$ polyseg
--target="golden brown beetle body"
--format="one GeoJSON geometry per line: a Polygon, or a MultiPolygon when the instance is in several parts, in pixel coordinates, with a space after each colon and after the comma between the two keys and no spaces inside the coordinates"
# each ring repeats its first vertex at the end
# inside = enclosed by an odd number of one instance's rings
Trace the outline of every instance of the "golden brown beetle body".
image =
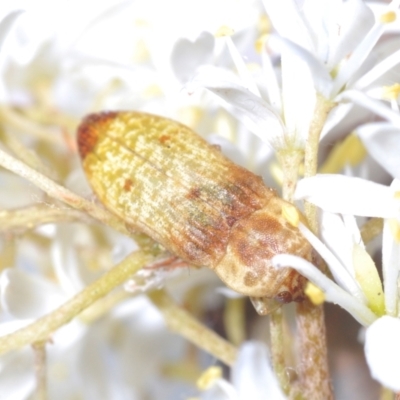
{"type": "Polygon", "coordinates": [[[282,208],[288,205],[263,183],[261,178],[233,163],[186,126],[163,117],[137,112],[107,112],[90,115],[84,119],[78,130],[78,145],[85,172],[94,191],[105,206],[124,220],[129,227],[147,234],[170,251],[189,263],[199,266],[206,266],[215,271],[224,283],[234,290],[245,295],[275,299],[285,303],[302,299],[305,279],[290,268],[276,269],[271,265],[271,259],[275,254],[288,253],[308,257],[311,247],[298,230],[287,221],[282,214],[282,208]]]}

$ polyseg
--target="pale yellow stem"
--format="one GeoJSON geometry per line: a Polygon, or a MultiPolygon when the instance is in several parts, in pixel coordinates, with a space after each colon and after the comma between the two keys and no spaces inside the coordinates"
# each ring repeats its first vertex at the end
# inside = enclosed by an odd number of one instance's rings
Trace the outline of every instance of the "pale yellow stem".
{"type": "MultiPolygon", "coordinates": [[[[304,176],[307,177],[313,176],[317,173],[318,163],[318,155],[320,134],[325,123],[327,117],[334,104],[328,101],[320,95],[317,95],[317,100],[314,117],[310,127],[309,133],[305,149],[304,170],[304,176]]],[[[311,230],[316,234],[318,229],[317,226],[317,222],[316,207],[309,203],[305,203],[305,213],[311,230]]]]}
{"type": "Polygon", "coordinates": [[[360,231],[363,242],[366,244],[376,237],[378,235],[383,232],[383,219],[379,218],[372,218],[369,220],[362,226],[360,231]]]}
{"type": "Polygon", "coordinates": [[[29,344],[46,341],[53,332],[70,321],[93,303],[104,296],[127,279],[145,265],[151,262],[154,258],[146,252],[142,251],[138,251],[133,253],[96,281],[88,286],[74,297],[54,311],[37,320],[33,323],[11,334],[0,337],[0,354],[17,349],[29,344]]]}
{"type": "Polygon", "coordinates": [[[282,150],[277,152],[277,156],[283,171],[282,196],[283,199],[293,204],[294,198],[294,193],[296,186],[298,178],[298,174],[299,168],[304,156],[304,151],[300,149],[296,148],[282,150]]]}
{"type": "Polygon", "coordinates": [[[44,164],[36,152],[28,148],[18,140],[16,136],[12,134],[8,134],[4,132],[0,131],[0,138],[3,143],[18,157],[18,159],[22,161],[29,166],[39,172],[54,179],[58,178],[57,177],[56,170],[49,167],[44,164]]]}
{"type": "Polygon", "coordinates": [[[0,149],[0,165],[9,170],[26,179],[42,190],[50,196],[65,203],[74,208],[84,212],[101,222],[126,235],[133,237],[137,242],[151,248],[155,243],[145,235],[138,233],[134,233],[128,228],[124,222],[102,207],[98,206],[94,203],[79,196],[42,174],[0,149]]]}
{"type": "MultiPolygon", "coordinates": [[[[288,395],[290,391],[290,384],[285,357],[285,341],[286,343],[285,336],[286,334],[283,328],[284,320],[283,310],[280,308],[270,313],[270,335],[272,359],[272,364],[276,375],[280,383],[282,390],[288,395]]],[[[282,197],[285,200],[292,203],[294,196],[294,191],[296,186],[300,164],[304,157],[304,153],[301,149],[293,148],[289,147],[277,152],[277,156],[283,171],[282,197]]]]}
{"type": "Polygon", "coordinates": [[[237,348],[230,343],[208,328],[196,319],[188,312],[176,304],[176,302],[163,290],[158,290],[148,294],[149,298],[162,313],[169,328],[200,348],[212,355],[229,366],[233,365],[237,356],[237,348]]]}
{"type": "Polygon", "coordinates": [[[2,123],[7,124],[15,129],[19,130],[39,139],[52,143],[57,143],[61,144],[63,140],[60,129],[42,126],[21,114],[9,107],[2,105],[0,108],[0,116],[2,123]]]}
{"type": "Polygon", "coordinates": [[[290,391],[290,385],[289,376],[287,372],[287,369],[285,357],[285,332],[283,328],[284,321],[282,307],[270,313],[270,338],[271,342],[272,364],[276,375],[280,383],[282,390],[288,395],[290,391]]]}
{"type": "Polygon", "coordinates": [[[245,307],[245,298],[244,297],[240,298],[227,298],[223,317],[224,319],[224,325],[226,333],[227,338],[235,345],[239,346],[246,338],[245,307]]]}
{"type": "Polygon", "coordinates": [[[381,391],[380,393],[379,400],[400,400],[400,398],[399,394],[393,393],[390,389],[383,387],[381,387],[381,391]]]}
{"type": "Polygon", "coordinates": [[[86,214],[68,207],[50,206],[46,204],[39,204],[23,208],[0,211],[0,233],[12,233],[17,234],[34,228],[40,225],[50,223],[60,222],[83,221],[89,222],[92,220],[86,214]]]}
{"type": "Polygon", "coordinates": [[[32,345],[34,353],[34,364],[36,384],[34,400],[47,400],[48,396],[47,395],[47,367],[46,346],[46,342],[37,342],[32,345]]]}
{"type": "MultiPolygon", "coordinates": [[[[309,301],[305,301],[297,305],[297,317],[298,335],[300,351],[300,359],[299,372],[302,394],[306,399],[325,400],[333,399],[333,395],[328,366],[324,314],[322,306],[314,306],[309,301]]],[[[316,174],[318,165],[318,152],[320,135],[328,114],[334,105],[318,94],[314,117],[310,127],[305,150],[305,158],[304,162],[305,168],[304,174],[306,178],[316,174]]],[[[310,229],[317,235],[318,225],[316,208],[313,204],[305,203],[305,212],[310,229]]]]}

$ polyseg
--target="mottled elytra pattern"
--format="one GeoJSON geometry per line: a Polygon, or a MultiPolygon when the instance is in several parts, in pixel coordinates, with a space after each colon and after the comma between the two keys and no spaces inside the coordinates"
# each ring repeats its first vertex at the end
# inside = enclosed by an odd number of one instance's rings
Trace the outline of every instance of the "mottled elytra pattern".
{"type": "Polygon", "coordinates": [[[129,226],[147,234],[170,251],[192,264],[212,268],[229,287],[245,295],[274,298],[284,302],[302,299],[305,279],[289,268],[278,270],[272,267],[270,261],[274,254],[289,253],[307,257],[311,248],[296,228],[290,225],[282,216],[282,208],[286,203],[265,186],[260,177],[234,164],[186,126],[166,118],[138,112],[108,112],[86,116],[78,129],[78,145],[87,177],[96,194],[106,207],[126,221],[129,226]]]}

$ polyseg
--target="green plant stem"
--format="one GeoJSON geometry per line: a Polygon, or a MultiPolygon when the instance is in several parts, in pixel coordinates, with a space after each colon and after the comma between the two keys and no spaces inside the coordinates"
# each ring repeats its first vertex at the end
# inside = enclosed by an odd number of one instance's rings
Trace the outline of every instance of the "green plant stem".
{"type": "Polygon", "coordinates": [[[177,305],[175,301],[163,290],[158,290],[150,293],[148,295],[153,304],[161,311],[169,328],[200,348],[212,355],[229,366],[233,365],[237,356],[237,351],[236,347],[205,326],[184,309],[177,305]]]}
{"type": "Polygon", "coordinates": [[[36,383],[35,393],[34,400],[47,400],[48,396],[47,395],[47,371],[46,342],[37,342],[32,345],[34,353],[34,363],[36,383]]]}
{"type": "Polygon", "coordinates": [[[129,256],[109,271],[96,281],[88,286],[74,297],[52,312],[37,320],[33,323],[11,334],[0,337],[0,354],[8,352],[12,350],[18,349],[28,344],[46,341],[53,332],[70,321],[97,300],[104,296],[127,279],[145,265],[151,262],[155,258],[144,251],[136,251],[129,256]]]}
{"type": "MultiPolygon", "coordinates": [[[[305,301],[297,305],[297,321],[300,355],[299,374],[303,397],[307,399],[324,400],[333,399],[333,395],[328,366],[324,314],[322,306],[314,306],[309,301],[305,301]]],[[[334,104],[328,101],[318,94],[317,99],[314,117],[311,124],[305,150],[305,177],[309,177],[316,174],[318,165],[318,148],[320,135],[328,114],[334,104]]],[[[305,214],[310,228],[316,235],[318,230],[318,225],[316,208],[314,205],[305,203],[305,214]]]]}

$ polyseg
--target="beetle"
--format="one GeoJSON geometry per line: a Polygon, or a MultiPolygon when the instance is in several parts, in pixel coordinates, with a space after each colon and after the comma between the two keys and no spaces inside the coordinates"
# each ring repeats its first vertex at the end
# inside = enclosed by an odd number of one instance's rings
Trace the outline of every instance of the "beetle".
{"type": "Polygon", "coordinates": [[[253,297],[276,300],[280,303],[303,300],[306,279],[290,268],[277,269],[272,266],[271,259],[275,254],[288,253],[308,258],[311,250],[310,245],[297,228],[284,217],[284,209],[293,206],[277,196],[276,192],[266,186],[260,177],[229,160],[220,151],[184,125],[170,119],[146,113],[129,111],[113,111],[91,114],[84,118],[77,130],[77,143],[84,170],[88,180],[95,193],[106,208],[124,220],[129,229],[145,233],[181,259],[195,266],[204,266],[212,269],[227,286],[241,294],[253,297]]]}

